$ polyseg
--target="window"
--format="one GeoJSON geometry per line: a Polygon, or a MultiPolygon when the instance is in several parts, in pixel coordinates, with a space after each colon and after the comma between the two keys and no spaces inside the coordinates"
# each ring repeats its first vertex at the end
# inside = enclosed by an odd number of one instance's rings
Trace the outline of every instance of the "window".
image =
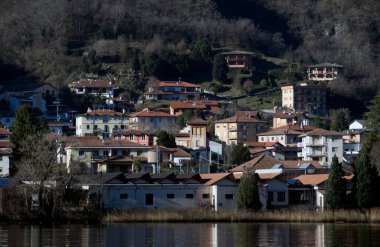
{"type": "Polygon", "coordinates": [[[202,198],[204,199],[208,199],[209,198],[209,194],[202,194],[202,198]]]}
{"type": "Polygon", "coordinates": [[[280,202],[285,202],[285,192],[277,192],[277,201],[280,202]]]}
{"type": "Polygon", "coordinates": [[[233,199],[233,194],[225,194],[225,199],[233,199]]]}
{"type": "Polygon", "coordinates": [[[90,125],[86,125],[86,128],[87,130],[90,129],[90,125]]]}
{"type": "Polygon", "coordinates": [[[107,150],[103,150],[103,156],[108,156],[109,155],[109,151],[107,150]]]}
{"type": "Polygon", "coordinates": [[[153,122],[155,120],[152,118],[150,118],[150,122],[153,122]]]}
{"type": "Polygon", "coordinates": [[[332,147],[332,152],[336,153],[337,151],[338,153],[338,147],[332,147]]]}
{"type": "Polygon", "coordinates": [[[121,125],[120,128],[123,129],[126,127],[123,125],[121,125]]]}
{"type": "Polygon", "coordinates": [[[145,194],[145,204],[148,205],[153,205],[153,194],[145,194]]]}
{"type": "Polygon", "coordinates": [[[171,194],[167,194],[167,198],[170,199],[174,199],[175,197],[175,196],[172,192],[171,194]]]}
{"type": "Polygon", "coordinates": [[[99,156],[99,151],[97,150],[95,150],[92,152],[94,156],[99,156]]]}
{"type": "Polygon", "coordinates": [[[3,156],[0,156],[0,161],[4,160],[3,159],[3,156]]]}
{"type": "Polygon", "coordinates": [[[129,140],[133,141],[131,140],[133,140],[133,135],[131,133],[129,136],[129,140]]]}
{"type": "Polygon", "coordinates": [[[196,140],[196,147],[199,147],[200,145],[200,140],[196,140]]]}
{"type": "Polygon", "coordinates": [[[124,193],[120,194],[120,199],[128,199],[128,194],[124,193]]]}
{"type": "Polygon", "coordinates": [[[98,126],[96,125],[94,125],[94,130],[97,130],[98,128],[98,126]]]}
{"type": "Polygon", "coordinates": [[[84,155],[84,150],[79,150],[79,155],[82,156],[84,155]]]}
{"type": "Polygon", "coordinates": [[[189,199],[193,199],[194,198],[194,194],[186,194],[186,198],[189,199]]]}
{"type": "Polygon", "coordinates": [[[141,139],[144,140],[145,140],[145,134],[142,134],[141,139]]]}
{"type": "Polygon", "coordinates": [[[118,129],[118,125],[114,125],[114,129],[118,129]]]}

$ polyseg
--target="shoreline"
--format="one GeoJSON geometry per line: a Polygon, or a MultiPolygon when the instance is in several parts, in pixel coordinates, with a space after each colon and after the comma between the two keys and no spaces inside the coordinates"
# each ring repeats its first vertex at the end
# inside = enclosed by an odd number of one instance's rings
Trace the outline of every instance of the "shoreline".
{"type": "Polygon", "coordinates": [[[380,223],[380,207],[366,210],[347,210],[325,211],[289,210],[286,209],[256,212],[238,211],[223,211],[219,212],[190,209],[175,210],[149,209],[130,210],[117,212],[110,212],[105,214],[102,219],[102,223],[135,223],[139,222],[154,223],[160,222],[187,223],[197,223],[222,222],[226,223],[247,222],[261,222],[282,223],[286,222],[291,223],[380,223]]]}
{"type": "Polygon", "coordinates": [[[255,223],[355,223],[380,224],[380,208],[373,208],[364,210],[350,209],[345,209],[333,211],[325,210],[327,211],[291,210],[287,209],[253,212],[233,210],[218,211],[218,212],[208,210],[194,209],[133,209],[121,211],[113,211],[100,213],[98,212],[90,213],[72,212],[64,214],[61,218],[48,219],[44,217],[28,217],[10,218],[3,215],[0,218],[1,223],[16,223],[22,224],[26,223],[39,224],[101,224],[124,223],[240,223],[238,222],[246,223],[250,222],[255,223]]]}

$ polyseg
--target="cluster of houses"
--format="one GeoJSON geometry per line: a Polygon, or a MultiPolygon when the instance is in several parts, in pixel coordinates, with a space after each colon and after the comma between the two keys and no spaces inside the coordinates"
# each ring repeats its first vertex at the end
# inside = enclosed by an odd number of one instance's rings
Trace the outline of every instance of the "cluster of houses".
{"type": "MultiPolygon", "coordinates": [[[[0,176],[9,177],[9,161],[12,151],[12,145],[9,139],[11,134],[10,129],[14,113],[20,104],[28,104],[40,109],[48,121],[49,136],[57,141],[57,161],[70,172],[75,166],[84,165],[91,175],[75,175],[70,186],[89,194],[101,191],[104,209],[209,207],[215,210],[235,208],[240,178],[249,169],[259,174],[260,200],[264,209],[283,207],[295,207],[324,208],[324,184],[328,178],[328,170],[334,156],[341,162],[350,162],[351,155],[357,155],[360,150],[365,132],[369,131],[362,120],[356,120],[351,123],[349,129],[340,133],[313,127],[315,113],[324,116],[326,112],[326,86],[310,82],[332,80],[342,73],[342,66],[333,64],[322,64],[308,67],[309,82],[282,86],[282,105],[269,111],[238,111],[235,115],[211,122],[206,119],[220,114],[222,104],[228,103],[209,99],[199,85],[181,81],[163,81],[148,85],[144,97],[145,102],[167,100],[168,109],[155,109],[145,108],[140,111],[133,111],[133,104],[117,94],[118,88],[115,82],[96,79],[86,79],[71,83],[68,88],[78,97],[88,94],[105,99],[105,106],[79,113],[72,109],[64,111],[56,99],[48,111],[47,98],[58,99],[58,90],[48,85],[38,85],[31,89],[0,94],[0,99],[7,103],[6,113],[1,119],[4,128],[0,128],[0,176]],[[242,143],[250,150],[251,160],[242,164],[228,164],[226,159],[228,147],[242,143]],[[157,134],[158,130],[164,130],[173,135],[177,148],[157,145],[157,134]],[[186,111],[201,111],[205,119],[198,118],[188,119],[184,128],[178,128],[177,119],[186,111]],[[214,129],[215,137],[209,135],[210,128],[214,129]]],[[[225,52],[225,58],[230,68],[243,68],[252,66],[251,54],[244,52],[225,52]]],[[[352,179],[351,173],[346,176],[347,182],[352,179]]]]}

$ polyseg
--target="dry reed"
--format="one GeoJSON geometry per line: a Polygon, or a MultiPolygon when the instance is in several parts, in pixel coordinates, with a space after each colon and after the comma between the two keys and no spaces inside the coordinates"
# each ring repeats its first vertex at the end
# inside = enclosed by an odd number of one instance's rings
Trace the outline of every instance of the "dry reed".
{"type": "Polygon", "coordinates": [[[287,209],[255,212],[239,211],[234,210],[217,212],[197,209],[184,209],[180,210],[166,209],[140,209],[112,212],[107,213],[103,218],[103,223],[148,222],[335,222],[358,223],[380,223],[380,208],[372,208],[374,209],[362,210],[311,211],[303,210],[293,210],[287,209]]]}

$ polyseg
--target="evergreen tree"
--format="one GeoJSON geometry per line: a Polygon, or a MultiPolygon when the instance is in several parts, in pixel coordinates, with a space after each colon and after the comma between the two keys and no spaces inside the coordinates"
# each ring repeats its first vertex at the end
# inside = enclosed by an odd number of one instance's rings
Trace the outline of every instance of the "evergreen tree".
{"type": "Polygon", "coordinates": [[[370,145],[364,145],[361,151],[356,165],[357,173],[356,190],[357,188],[356,194],[357,206],[360,208],[367,208],[373,206],[374,199],[375,193],[374,195],[375,180],[377,173],[376,169],[373,165],[370,160],[369,154],[369,150],[371,149],[370,145]]]}
{"type": "Polygon", "coordinates": [[[190,55],[192,59],[194,59],[197,63],[201,63],[203,66],[211,63],[212,61],[212,49],[211,45],[207,40],[203,39],[204,40],[197,40],[191,47],[191,51],[190,55]]]}
{"type": "Polygon", "coordinates": [[[225,82],[227,78],[228,68],[228,66],[224,56],[220,55],[217,55],[214,59],[214,63],[212,72],[213,78],[217,81],[221,82],[225,82]]]}
{"type": "Polygon", "coordinates": [[[370,129],[377,133],[378,135],[380,132],[380,91],[379,91],[371,102],[371,104],[368,108],[369,111],[365,114],[367,118],[366,123],[370,129]]]}
{"type": "Polygon", "coordinates": [[[169,148],[174,148],[176,147],[175,138],[171,135],[165,131],[161,131],[156,135],[157,139],[157,145],[161,145],[166,147],[169,148]]]}
{"type": "Polygon", "coordinates": [[[250,160],[251,159],[250,152],[248,148],[244,146],[242,142],[238,142],[238,144],[236,145],[232,145],[231,159],[231,163],[235,165],[239,165],[250,160]]]}
{"type": "Polygon", "coordinates": [[[261,206],[261,205],[258,186],[258,181],[259,179],[257,174],[252,171],[247,171],[249,172],[244,173],[241,179],[239,187],[237,201],[238,209],[245,210],[251,210],[255,211],[260,210],[261,206]]]}
{"type": "Polygon", "coordinates": [[[336,209],[343,208],[346,194],[346,183],[343,177],[344,173],[342,168],[342,164],[338,162],[338,158],[335,156],[333,159],[330,170],[330,175],[326,183],[326,200],[327,204],[330,208],[334,210],[336,209]]]}
{"type": "MultiPolygon", "coordinates": [[[[22,143],[27,137],[32,135],[38,133],[46,131],[46,122],[42,116],[42,113],[38,109],[34,109],[29,105],[23,105],[18,108],[16,112],[14,121],[11,128],[12,132],[10,139],[14,146],[12,153],[12,164],[17,161],[18,161],[25,155],[20,148],[22,143]]],[[[10,174],[14,175],[12,174],[16,171],[14,166],[10,166],[10,174]]]]}

